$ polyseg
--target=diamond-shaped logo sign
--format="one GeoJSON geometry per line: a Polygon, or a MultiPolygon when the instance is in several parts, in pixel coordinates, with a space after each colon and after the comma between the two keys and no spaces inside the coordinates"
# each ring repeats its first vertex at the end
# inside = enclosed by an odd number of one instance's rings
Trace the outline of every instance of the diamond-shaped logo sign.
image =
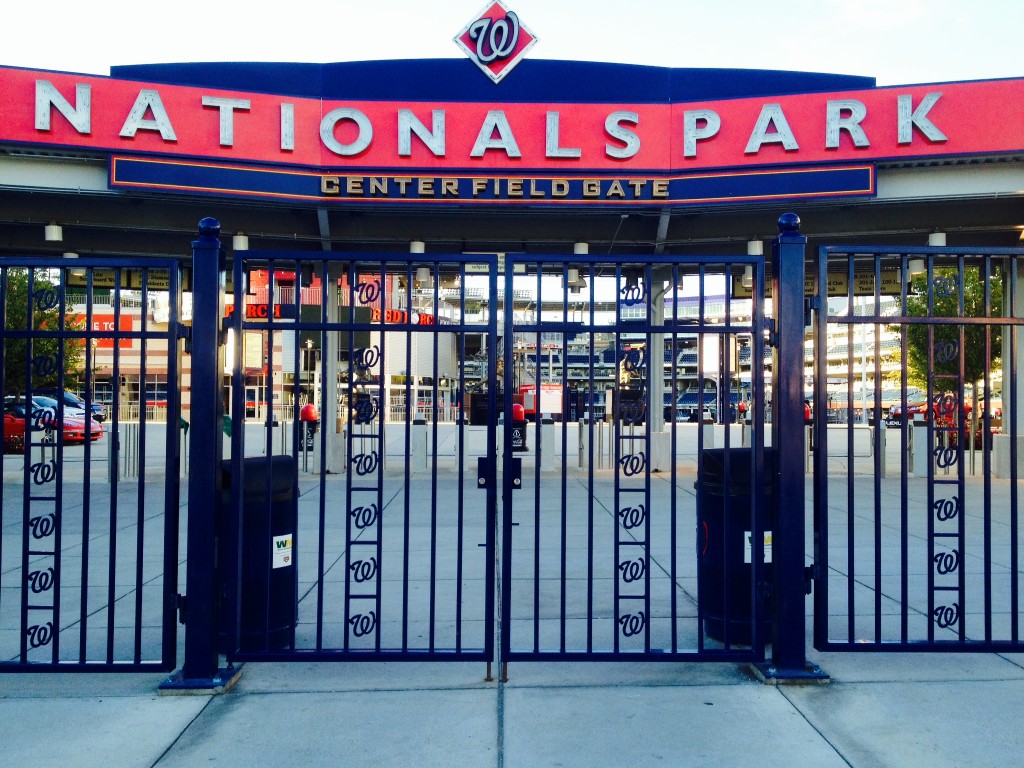
{"type": "Polygon", "coordinates": [[[496,0],[488,5],[453,39],[493,82],[497,83],[516,66],[530,48],[536,43],[537,39],[529,29],[521,23],[517,15],[511,11],[501,2],[496,0]]]}

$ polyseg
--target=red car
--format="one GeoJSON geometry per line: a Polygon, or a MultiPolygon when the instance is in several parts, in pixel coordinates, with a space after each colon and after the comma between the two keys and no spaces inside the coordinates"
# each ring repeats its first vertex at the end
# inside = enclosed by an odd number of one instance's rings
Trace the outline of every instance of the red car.
{"type": "MultiPolygon", "coordinates": [[[[4,452],[21,452],[24,448],[26,429],[26,405],[24,400],[9,400],[4,401],[4,417],[3,434],[4,452]]],[[[66,444],[84,444],[87,438],[92,441],[98,440],[105,433],[102,424],[92,419],[86,419],[66,415],[60,423],[62,442],[66,444]]],[[[36,424],[32,431],[38,433],[34,440],[40,442],[47,434],[47,424],[51,433],[57,424],[57,415],[52,409],[35,407],[29,419],[36,424]]]]}
{"type": "MultiPolygon", "coordinates": [[[[925,419],[929,419],[929,411],[939,417],[939,422],[943,421],[943,417],[948,417],[955,408],[947,407],[944,402],[932,403],[930,409],[927,401],[907,402],[906,417],[912,422],[916,414],[922,414],[925,419]]],[[[904,418],[903,411],[901,404],[895,404],[890,409],[885,423],[889,426],[898,426],[904,418]]],[[[963,406],[964,419],[969,419],[973,407],[965,402],[963,406]]]]}

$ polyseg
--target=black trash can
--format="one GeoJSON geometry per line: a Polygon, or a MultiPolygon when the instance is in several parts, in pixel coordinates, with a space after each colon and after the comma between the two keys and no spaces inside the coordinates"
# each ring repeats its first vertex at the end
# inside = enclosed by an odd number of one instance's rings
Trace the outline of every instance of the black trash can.
{"type": "MultiPolygon", "coordinates": [[[[704,620],[704,631],[708,637],[732,644],[748,644],[752,641],[751,536],[751,505],[754,492],[764,494],[765,533],[769,534],[775,527],[777,494],[775,488],[777,457],[773,448],[764,448],[763,488],[752,488],[752,448],[729,448],[728,452],[729,476],[725,472],[726,449],[704,449],[696,483],[697,511],[697,550],[699,589],[699,604],[704,620]]],[[[773,580],[770,556],[770,537],[766,535],[765,562],[761,570],[762,582],[767,591],[763,628],[766,638],[770,635],[773,580]]]]}
{"type": "MultiPolygon", "coordinates": [[[[256,652],[293,647],[297,620],[298,586],[295,539],[297,524],[297,478],[295,460],[291,455],[244,458],[241,534],[240,605],[239,648],[242,652],[256,652]]],[[[233,517],[229,514],[230,494],[234,480],[231,461],[223,461],[221,467],[223,484],[222,506],[218,521],[218,548],[219,578],[223,595],[220,625],[220,652],[227,653],[228,606],[228,576],[238,565],[230,543],[234,540],[228,528],[233,517]]]]}
{"type": "Polygon", "coordinates": [[[490,421],[490,417],[488,409],[488,397],[487,392],[475,392],[468,396],[470,400],[470,410],[469,423],[473,426],[486,426],[490,421]]]}

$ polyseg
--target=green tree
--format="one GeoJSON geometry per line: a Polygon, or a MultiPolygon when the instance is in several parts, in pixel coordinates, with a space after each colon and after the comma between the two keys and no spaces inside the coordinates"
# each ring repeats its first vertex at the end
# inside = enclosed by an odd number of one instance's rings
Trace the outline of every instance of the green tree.
{"type": "MultiPolygon", "coordinates": [[[[984,381],[986,362],[992,370],[998,370],[1001,363],[1001,327],[981,324],[928,325],[911,322],[907,327],[907,353],[906,366],[910,383],[925,389],[930,376],[936,391],[952,389],[963,363],[964,383],[976,387],[984,381]]],[[[980,267],[967,265],[962,273],[952,268],[934,268],[930,290],[926,274],[914,276],[911,286],[913,293],[906,298],[906,314],[913,317],[962,318],[1000,317],[1002,313],[1002,283],[996,279],[990,280],[989,306],[986,307],[985,284],[980,267]],[[963,289],[963,309],[960,308],[960,285],[963,289]]]]}
{"type": "Polygon", "coordinates": [[[66,312],[62,316],[59,298],[63,289],[50,269],[22,269],[8,268],[1,275],[4,317],[4,331],[0,340],[3,346],[4,377],[3,386],[5,396],[24,394],[30,376],[33,391],[45,389],[56,390],[60,388],[75,389],[85,374],[81,369],[85,342],[82,337],[68,338],[63,334],[79,332],[84,328],[84,319],[66,312]],[[25,334],[29,330],[55,332],[50,336],[27,338],[25,334]]]}

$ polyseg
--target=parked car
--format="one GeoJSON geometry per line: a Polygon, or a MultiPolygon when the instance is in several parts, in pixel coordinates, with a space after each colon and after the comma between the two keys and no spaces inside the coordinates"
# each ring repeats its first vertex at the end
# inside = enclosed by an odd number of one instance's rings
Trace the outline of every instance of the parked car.
{"type": "MultiPolygon", "coordinates": [[[[33,402],[31,408],[26,409],[26,400],[18,398],[7,398],[4,402],[4,452],[18,452],[23,450],[26,432],[26,420],[41,423],[48,421],[56,426],[59,417],[57,411],[48,406],[33,402]]],[[[96,420],[68,415],[67,409],[59,423],[63,444],[84,444],[87,439],[94,441],[100,439],[104,433],[104,427],[96,420]]]]}
{"type": "MultiPolygon", "coordinates": [[[[69,406],[78,408],[84,411],[86,408],[86,401],[76,394],[64,389],[63,396],[63,401],[66,407],[69,406]]],[[[94,400],[90,403],[92,414],[92,418],[98,421],[105,421],[107,414],[106,406],[94,400]]]]}
{"type": "MultiPolygon", "coordinates": [[[[890,407],[888,414],[885,420],[886,425],[890,427],[899,427],[905,418],[912,421],[917,414],[922,414],[926,421],[932,413],[942,419],[946,412],[941,410],[939,402],[932,403],[930,408],[928,401],[907,403],[906,416],[904,416],[902,404],[898,403],[890,407]]],[[[972,408],[970,404],[964,402],[963,409],[965,419],[969,418],[972,408]]]]}

